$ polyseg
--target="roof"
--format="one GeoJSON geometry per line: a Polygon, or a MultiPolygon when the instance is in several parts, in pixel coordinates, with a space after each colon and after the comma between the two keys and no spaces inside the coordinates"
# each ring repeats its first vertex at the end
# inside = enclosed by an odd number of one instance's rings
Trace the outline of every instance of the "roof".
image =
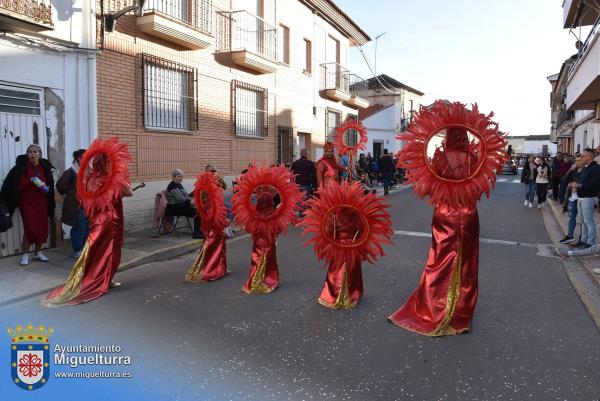
{"type": "Polygon", "coordinates": [[[351,45],[361,46],[372,40],[371,39],[368,34],[341,9],[337,6],[333,0],[299,0],[301,2],[324,19],[349,38],[351,42],[351,45]]]}
{"type": "Polygon", "coordinates": [[[550,135],[512,135],[507,137],[507,139],[515,139],[534,140],[550,140],[550,135]]]}
{"type": "Polygon", "coordinates": [[[379,104],[375,104],[363,109],[359,109],[359,120],[363,120],[379,112],[392,106],[394,105],[390,105],[386,106],[379,104]]]}
{"type": "Polygon", "coordinates": [[[385,87],[397,89],[403,89],[419,95],[423,97],[424,93],[411,87],[400,82],[392,78],[385,74],[382,74],[375,77],[370,78],[367,80],[368,84],[368,89],[377,89],[383,87],[381,83],[385,84],[385,87]]]}

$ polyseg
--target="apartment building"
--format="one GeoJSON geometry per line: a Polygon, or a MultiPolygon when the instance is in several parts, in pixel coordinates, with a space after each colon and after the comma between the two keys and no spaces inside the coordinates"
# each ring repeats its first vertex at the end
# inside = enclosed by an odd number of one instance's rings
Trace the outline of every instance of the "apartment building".
{"type": "Polygon", "coordinates": [[[130,168],[132,182],[144,181],[147,185],[126,202],[127,229],[134,230],[150,227],[155,194],[167,186],[172,169],[180,167],[186,174],[184,186],[191,190],[194,175],[211,162],[229,182],[252,161],[271,163],[291,163],[301,148],[308,148],[313,159],[320,157],[324,142],[333,138],[336,127],[348,118],[357,118],[359,109],[370,105],[366,99],[366,81],[352,73],[348,65],[349,47],[366,44],[371,39],[346,13],[330,0],[145,0],[142,11],[132,11],[119,17],[119,12],[132,4],[134,0],[98,0],[97,7],[104,16],[98,35],[98,46],[103,50],[97,61],[99,137],[116,136],[127,143],[133,158],[130,168]]]}
{"type": "Polygon", "coordinates": [[[552,114],[552,138],[559,146],[559,150],[570,153],[578,152],[587,147],[596,148],[600,143],[600,45],[598,32],[600,28],[600,10],[588,2],[581,0],[563,0],[563,28],[568,29],[574,29],[582,27],[590,28],[587,36],[581,38],[581,42],[576,45],[575,53],[564,62],[558,75],[549,77],[552,88],[551,102],[552,114]]]}
{"type": "MultiPolygon", "coordinates": [[[[87,147],[96,134],[96,36],[95,11],[93,2],[86,0],[59,1],[41,0],[0,0],[0,185],[14,164],[17,156],[24,153],[30,144],[40,145],[44,157],[49,159],[56,168],[56,176],[71,166],[73,150],[87,147]]],[[[22,227],[18,213],[13,216],[14,229],[0,235],[0,255],[5,256],[18,252],[22,235],[22,227]]],[[[60,237],[60,227],[51,227],[51,243],[60,237]]]]}

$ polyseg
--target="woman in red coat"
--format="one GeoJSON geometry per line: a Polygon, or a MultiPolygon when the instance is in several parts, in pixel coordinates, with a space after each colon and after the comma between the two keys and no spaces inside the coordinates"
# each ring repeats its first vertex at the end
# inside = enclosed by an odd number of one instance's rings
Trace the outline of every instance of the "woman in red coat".
{"type": "Polygon", "coordinates": [[[23,253],[20,263],[23,267],[29,264],[29,251],[32,244],[34,245],[34,260],[45,262],[50,261],[41,251],[43,244],[47,241],[49,225],[48,218],[54,216],[55,201],[54,196],[54,181],[52,173],[53,167],[49,161],[42,158],[42,149],[37,145],[30,145],[27,149],[27,153],[17,157],[16,164],[9,172],[3,183],[0,193],[0,197],[6,204],[11,215],[18,206],[24,229],[22,248],[23,253]]]}

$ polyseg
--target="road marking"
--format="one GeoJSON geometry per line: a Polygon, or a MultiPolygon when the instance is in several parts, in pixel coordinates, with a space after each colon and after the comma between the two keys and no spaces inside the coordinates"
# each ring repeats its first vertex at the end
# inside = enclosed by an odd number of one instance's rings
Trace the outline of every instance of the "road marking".
{"type": "MultiPolygon", "coordinates": [[[[541,246],[548,246],[543,244],[533,244],[514,241],[510,241],[494,239],[480,238],[480,242],[484,243],[500,245],[515,246],[520,246],[533,248],[537,249],[541,246]]],[[[394,235],[401,235],[417,237],[427,237],[431,238],[431,233],[421,232],[408,231],[398,230],[394,230],[394,235]]]]}
{"type": "Polygon", "coordinates": [[[521,183],[520,179],[515,179],[503,178],[499,178],[495,181],[498,182],[515,183],[521,183]]]}

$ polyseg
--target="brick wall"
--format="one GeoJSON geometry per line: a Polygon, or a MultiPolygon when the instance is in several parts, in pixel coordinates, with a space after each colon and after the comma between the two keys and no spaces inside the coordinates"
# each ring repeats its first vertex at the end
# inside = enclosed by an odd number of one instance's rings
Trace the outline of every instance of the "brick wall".
{"type": "MultiPolygon", "coordinates": [[[[231,179],[251,161],[275,162],[277,157],[277,126],[292,127],[293,134],[306,133],[312,142],[306,145],[312,152],[313,159],[324,139],[326,107],[332,107],[346,114],[358,114],[355,110],[319,96],[319,64],[326,61],[324,40],[330,35],[341,41],[343,62],[348,48],[348,39],[296,0],[265,0],[265,20],[276,27],[281,22],[290,28],[291,49],[289,66],[281,65],[275,73],[257,74],[232,65],[215,57],[215,46],[199,50],[190,50],[143,33],[136,28],[136,16],[130,15],[122,16],[117,22],[115,31],[105,34],[102,53],[97,60],[98,112],[99,137],[115,136],[128,144],[132,157],[130,172],[132,182],[153,183],[126,200],[127,228],[132,230],[150,227],[155,193],[166,186],[170,180],[170,172],[175,168],[181,168],[190,179],[208,163],[213,163],[222,175],[231,179]],[[142,67],[142,54],[149,54],[197,69],[197,99],[198,127],[188,132],[171,132],[146,129],[143,124],[142,67]],[[268,89],[268,135],[262,138],[244,138],[236,136],[232,126],[231,109],[231,83],[232,79],[268,89]],[[303,74],[304,37],[313,42],[313,60],[312,75],[303,74]]],[[[127,5],[123,0],[109,0],[104,2],[104,13],[113,12],[127,5]]],[[[212,2],[218,9],[227,10],[231,2],[220,0],[212,2]]]]}

